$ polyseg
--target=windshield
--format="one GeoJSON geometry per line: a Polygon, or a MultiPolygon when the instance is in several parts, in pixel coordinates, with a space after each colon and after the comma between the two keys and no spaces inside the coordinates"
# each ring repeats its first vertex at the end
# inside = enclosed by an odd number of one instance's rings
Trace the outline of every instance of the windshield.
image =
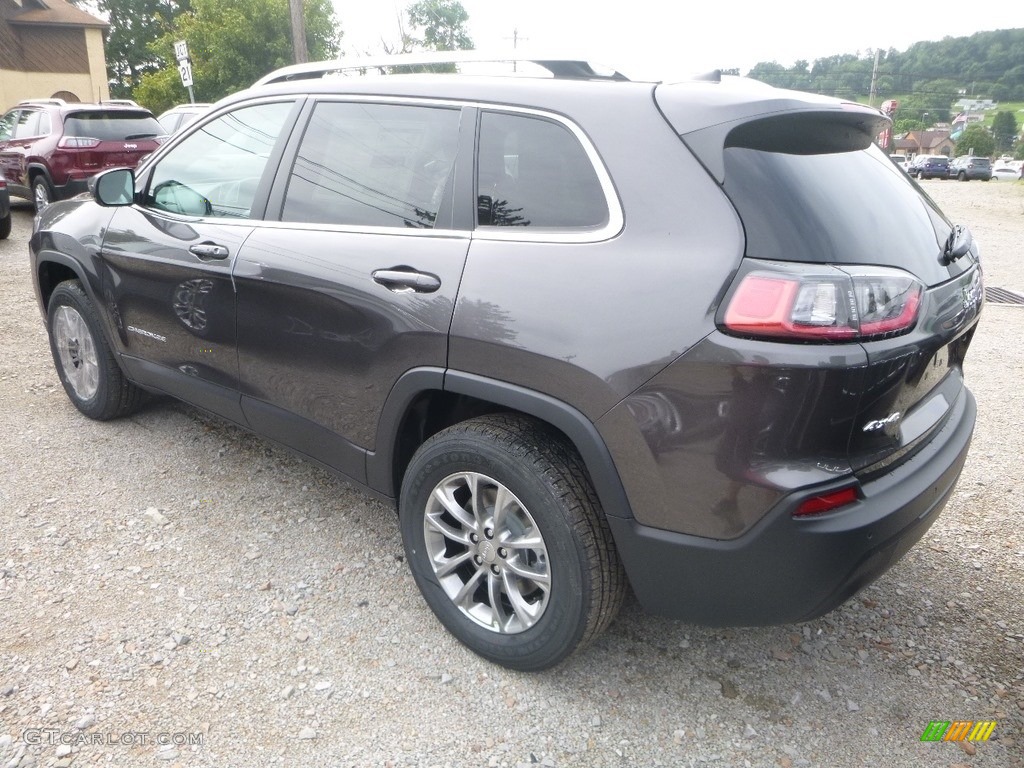
{"type": "Polygon", "coordinates": [[[893,165],[879,148],[873,145],[866,150],[800,155],[735,147],[725,149],[725,190],[743,220],[747,238],[746,255],[757,259],[835,264],[875,264],[896,267],[909,271],[930,285],[942,282],[970,267],[970,260],[962,259],[949,266],[941,265],[938,258],[952,227],[919,186],[893,165]]]}

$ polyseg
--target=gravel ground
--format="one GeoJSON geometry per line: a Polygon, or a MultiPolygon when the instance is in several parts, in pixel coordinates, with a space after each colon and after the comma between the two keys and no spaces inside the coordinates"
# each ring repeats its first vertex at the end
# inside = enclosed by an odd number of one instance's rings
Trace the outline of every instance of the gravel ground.
{"type": "MultiPolygon", "coordinates": [[[[25,255],[31,215],[21,208],[12,237],[0,247],[0,449],[0,767],[81,766],[551,766],[1024,766],[1024,472],[1021,415],[1024,411],[1024,308],[989,303],[968,358],[968,379],[981,408],[974,445],[953,501],[923,541],[881,580],[832,614],[804,624],[752,629],[709,629],[647,616],[630,603],[606,634],[565,666],[541,675],[516,674],[488,664],[459,646],[430,615],[406,570],[394,513],[333,477],[256,438],[178,403],[160,402],[127,420],[99,425],[77,415],[58,384],[31,289],[25,255]],[[996,720],[992,740],[979,744],[922,743],[919,736],[931,720],[996,720]]],[[[923,184],[955,221],[968,222],[981,244],[987,284],[1024,293],[1024,185],[929,181],[923,184]]]]}

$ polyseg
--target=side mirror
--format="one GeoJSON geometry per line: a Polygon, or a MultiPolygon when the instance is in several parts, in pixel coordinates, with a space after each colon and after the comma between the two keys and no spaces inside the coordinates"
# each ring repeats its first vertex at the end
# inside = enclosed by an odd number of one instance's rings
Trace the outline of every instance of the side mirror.
{"type": "Polygon", "coordinates": [[[106,207],[131,205],[134,201],[135,187],[133,172],[129,169],[112,169],[98,174],[89,180],[89,188],[95,200],[101,205],[106,207]]]}

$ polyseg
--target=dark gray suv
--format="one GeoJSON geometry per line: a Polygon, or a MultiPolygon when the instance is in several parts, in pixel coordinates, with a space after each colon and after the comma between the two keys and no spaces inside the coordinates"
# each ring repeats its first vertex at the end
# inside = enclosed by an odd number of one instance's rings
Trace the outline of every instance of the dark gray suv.
{"type": "Polygon", "coordinates": [[[833,609],[896,562],[930,528],[951,494],[967,454],[977,410],[961,371],[982,307],[981,269],[967,229],[954,225],[872,142],[887,120],[877,110],[725,76],[671,83],[631,82],[576,61],[544,61],[549,78],[450,74],[320,77],[355,65],[345,61],[287,68],[217,105],[137,168],[105,172],[92,180],[93,197],[53,204],[39,217],[31,243],[33,275],[58,374],[74,406],[96,420],[125,415],[140,405],[144,391],[170,394],[289,447],[396,505],[409,565],[424,597],[442,623],[474,652],[508,667],[536,671],[560,662],[612,622],[629,584],[648,611],[720,626],[804,621],[833,609]]]}
{"type": "Polygon", "coordinates": [[[986,157],[966,156],[960,156],[950,163],[948,172],[949,178],[955,178],[961,181],[977,180],[990,181],[992,176],[992,169],[990,159],[986,157]]]}

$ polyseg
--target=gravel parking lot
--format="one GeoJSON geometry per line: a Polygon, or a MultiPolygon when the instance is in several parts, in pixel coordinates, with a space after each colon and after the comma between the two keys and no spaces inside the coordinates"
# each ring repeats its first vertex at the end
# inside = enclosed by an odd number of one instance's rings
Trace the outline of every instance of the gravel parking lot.
{"type": "MultiPolygon", "coordinates": [[[[13,234],[0,251],[0,478],[0,766],[404,766],[939,766],[1024,767],[1024,386],[1024,307],[989,303],[968,357],[967,376],[980,405],[975,442],[956,493],[942,517],[917,547],[882,579],[829,616],[804,624],[752,629],[709,629],[651,617],[631,603],[598,642],[554,672],[527,676],[492,666],[461,647],[432,617],[406,570],[394,513],[333,477],[234,427],[167,400],[155,403],[134,418],[100,425],[75,412],[58,383],[29,279],[27,250],[31,213],[16,209],[13,234]],[[921,742],[922,731],[934,720],[997,721],[987,743],[921,742]]],[[[922,183],[954,221],[968,223],[981,245],[987,285],[1024,293],[1024,184],[928,181],[922,183]]]]}

